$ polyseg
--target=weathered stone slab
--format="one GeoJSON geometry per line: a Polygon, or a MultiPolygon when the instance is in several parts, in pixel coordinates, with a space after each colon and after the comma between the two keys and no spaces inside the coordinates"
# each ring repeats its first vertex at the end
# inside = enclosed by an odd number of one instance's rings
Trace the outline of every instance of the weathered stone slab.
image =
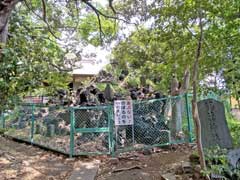
{"type": "Polygon", "coordinates": [[[47,125],[47,136],[50,137],[54,136],[55,132],[55,125],[54,124],[51,124],[47,125]]]}
{"type": "Polygon", "coordinates": [[[174,173],[166,173],[168,174],[161,175],[161,180],[176,180],[176,177],[174,173]]]}
{"type": "Polygon", "coordinates": [[[232,143],[232,139],[227,125],[223,103],[220,102],[213,99],[207,99],[198,102],[198,107],[199,115],[201,123],[202,143],[204,148],[206,148],[214,146],[218,146],[222,148],[228,148],[228,149],[233,147],[232,143]]]}
{"type": "Polygon", "coordinates": [[[230,164],[235,168],[236,168],[240,169],[240,147],[239,149],[235,149],[230,151],[229,152],[227,156],[230,164]]]}
{"type": "Polygon", "coordinates": [[[77,161],[74,165],[74,169],[69,179],[70,180],[95,180],[98,170],[99,166],[99,162],[97,161],[85,162],[77,161]]]}

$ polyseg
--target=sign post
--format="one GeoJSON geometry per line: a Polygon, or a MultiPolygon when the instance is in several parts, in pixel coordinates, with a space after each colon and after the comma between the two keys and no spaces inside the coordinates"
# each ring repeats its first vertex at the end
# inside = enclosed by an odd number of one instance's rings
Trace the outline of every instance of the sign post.
{"type": "Polygon", "coordinates": [[[132,100],[118,100],[114,101],[114,118],[116,129],[116,140],[117,138],[117,134],[118,126],[127,126],[131,125],[132,127],[132,133],[133,145],[134,143],[134,126],[133,113],[133,109],[132,100]]]}
{"type": "Polygon", "coordinates": [[[114,101],[114,108],[115,120],[115,124],[116,126],[127,125],[133,125],[133,112],[132,101],[130,100],[116,100],[118,101],[114,101]]]}

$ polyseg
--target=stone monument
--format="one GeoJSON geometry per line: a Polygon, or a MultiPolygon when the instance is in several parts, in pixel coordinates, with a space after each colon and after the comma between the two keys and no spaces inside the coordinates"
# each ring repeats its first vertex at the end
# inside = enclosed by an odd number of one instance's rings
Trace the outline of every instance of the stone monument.
{"type": "Polygon", "coordinates": [[[222,102],[217,101],[213,99],[206,99],[198,102],[198,108],[201,125],[202,144],[204,148],[212,147],[214,146],[218,146],[222,148],[226,148],[229,149],[233,147],[232,140],[227,124],[226,118],[225,115],[224,106],[222,102]]]}

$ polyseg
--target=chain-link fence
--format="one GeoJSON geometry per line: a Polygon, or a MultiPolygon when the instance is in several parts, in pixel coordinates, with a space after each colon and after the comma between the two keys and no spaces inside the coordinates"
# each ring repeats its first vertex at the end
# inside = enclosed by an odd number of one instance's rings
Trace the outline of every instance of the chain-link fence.
{"type": "Polygon", "coordinates": [[[67,154],[69,154],[69,145],[70,139],[69,141],[70,129],[70,114],[68,108],[61,107],[57,106],[48,106],[29,104],[24,104],[26,105],[16,106],[12,112],[8,114],[5,118],[5,126],[6,130],[4,134],[10,137],[32,143],[40,146],[67,154]]]}
{"type": "Polygon", "coordinates": [[[32,107],[30,106],[16,106],[13,110],[13,111],[8,114],[5,118],[5,127],[7,130],[5,133],[5,135],[20,139],[26,141],[30,141],[31,136],[32,124],[32,107]]]}
{"type": "Polygon", "coordinates": [[[68,154],[69,154],[70,150],[69,144],[70,142],[69,138],[70,132],[70,113],[69,109],[61,106],[50,106],[46,107],[42,106],[36,106],[33,111],[34,111],[33,123],[32,138],[32,142],[39,145],[52,149],[68,154]]]}
{"type": "Polygon", "coordinates": [[[143,149],[166,145],[192,141],[193,140],[192,125],[191,112],[189,99],[189,95],[181,95],[183,96],[172,97],[142,101],[133,101],[133,125],[115,126],[115,136],[116,152],[125,152],[131,150],[143,149]]]}
{"type": "Polygon", "coordinates": [[[120,126],[122,125],[115,126],[114,119],[113,105],[103,106],[70,107],[54,106],[48,106],[32,104],[17,106],[11,111],[4,116],[1,120],[0,125],[5,128],[5,135],[28,142],[72,156],[79,155],[117,154],[123,152],[145,148],[149,148],[177,143],[190,142],[193,140],[193,125],[191,115],[191,104],[190,100],[191,96],[187,95],[181,95],[181,96],[158,99],[137,101],[133,101],[133,125],[120,126]]]}
{"type": "Polygon", "coordinates": [[[1,113],[0,116],[0,129],[4,129],[5,127],[5,118],[4,113],[1,113]]]}
{"type": "Polygon", "coordinates": [[[95,106],[91,107],[78,107],[72,108],[72,114],[71,121],[72,125],[71,142],[72,150],[73,150],[72,154],[76,155],[93,154],[111,154],[112,149],[112,133],[113,133],[112,129],[113,125],[112,112],[112,106],[95,106]]]}

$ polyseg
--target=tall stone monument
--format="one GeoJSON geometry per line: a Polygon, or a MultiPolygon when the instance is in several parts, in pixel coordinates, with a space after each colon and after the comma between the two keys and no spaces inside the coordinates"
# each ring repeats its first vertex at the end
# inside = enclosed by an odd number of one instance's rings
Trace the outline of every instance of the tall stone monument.
{"type": "Polygon", "coordinates": [[[228,149],[233,147],[232,140],[229,129],[228,128],[225,115],[224,107],[223,103],[220,102],[213,99],[207,99],[198,102],[198,108],[201,124],[202,144],[204,148],[212,147],[214,146],[218,146],[222,148],[226,148],[228,149]]]}

